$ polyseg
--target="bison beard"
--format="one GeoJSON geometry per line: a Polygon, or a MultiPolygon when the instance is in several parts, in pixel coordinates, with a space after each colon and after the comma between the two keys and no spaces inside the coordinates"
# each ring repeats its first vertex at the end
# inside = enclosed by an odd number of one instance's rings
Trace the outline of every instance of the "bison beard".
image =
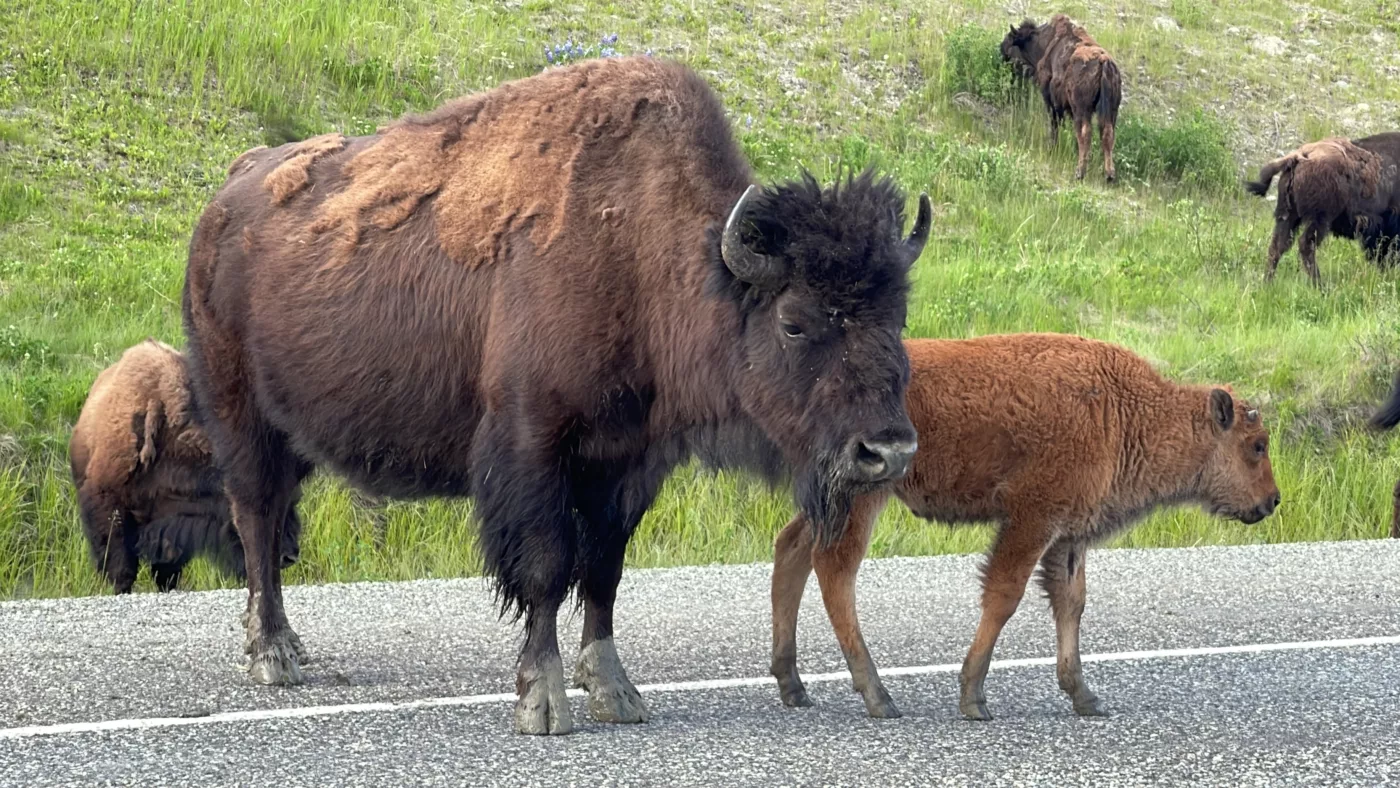
{"type": "Polygon", "coordinates": [[[486,568],[495,577],[502,612],[525,618],[526,637],[517,672],[516,728],[527,733],[566,733],[572,726],[556,629],[557,612],[572,588],[584,607],[583,640],[572,681],[586,690],[595,720],[640,723],[648,715],[613,646],[613,610],[627,542],[673,467],[689,457],[766,472],[796,469],[795,495],[830,534],[838,529],[852,491],[888,484],[902,475],[917,445],[902,401],[909,365],[899,338],[906,314],[908,272],[928,237],[931,214],[926,195],[906,238],[903,192],[870,171],[824,188],[811,178],[758,188],[711,89],[688,68],[649,58],[595,60],[512,82],[355,139],[333,135],[242,155],[191,238],[183,309],[198,416],[208,428],[247,555],[249,594],[245,621],[250,675],[260,683],[300,683],[300,644],[282,609],[279,571],[272,560],[279,522],[311,468],[325,466],[378,496],[472,496],[486,568]]]}

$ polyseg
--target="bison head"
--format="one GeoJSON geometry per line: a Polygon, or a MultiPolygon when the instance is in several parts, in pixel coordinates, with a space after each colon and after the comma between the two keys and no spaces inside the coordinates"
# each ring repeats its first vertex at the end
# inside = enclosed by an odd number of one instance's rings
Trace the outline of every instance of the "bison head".
{"type": "Polygon", "coordinates": [[[1040,30],[1032,20],[1026,19],[1018,26],[1012,26],[999,47],[1003,60],[1009,63],[1018,75],[1027,78],[1034,78],[1036,65],[1044,52],[1044,47],[1039,44],[1037,34],[1040,30]]]}
{"type": "Polygon", "coordinates": [[[1257,410],[1242,401],[1236,401],[1227,390],[1217,388],[1210,391],[1207,406],[1207,415],[1214,444],[1200,478],[1202,496],[1209,511],[1215,515],[1233,518],[1248,524],[1257,523],[1272,513],[1280,502],[1280,493],[1273,476],[1268,450],[1269,435],[1257,410]]]}
{"type": "Polygon", "coordinates": [[[736,389],[744,412],[782,452],[794,473],[798,503],[824,538],[834,538],[843,526],[852,496],[902,478],[916,450],[916,434],[903,405],[910,367],[900,338],[906,316],[909,269],[920,254],[928,236],[932,209],[923,194],[911,234],[903,236],[905,196],[892,181],[867,171],[824,189],[806,172],[801,180],[772,188],[749,187],[732,210],[718,238],[714,285],[738,304],[740,317],[736,389]]]}

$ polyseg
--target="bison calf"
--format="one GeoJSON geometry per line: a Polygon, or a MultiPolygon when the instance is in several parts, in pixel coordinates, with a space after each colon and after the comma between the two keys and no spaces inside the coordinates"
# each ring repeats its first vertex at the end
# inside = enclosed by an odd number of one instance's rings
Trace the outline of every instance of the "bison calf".
{"type": "MultiPolygon", "coordinates": [[[[1280,499],[1271,469],[1267,434],[1258,412],[1222,388],[1178,385],[1163,378],[1145,361],[1120,347],[1079,337],[1049,334],[1018,334],[960,341],[922,340],[905,342],[913,371],[906,406],[920,438],[910,473],[891,491],[917,516],[952,524],[988,521],[998,524],[997,540],[984,570],[981,621],[962,670],[961,713],[972,719],[989,719],[982,688],[997,636],[1016,608],[1037,562],[1056,622],[1059,682],[1080,715],[1099,715],[1098,701],[1082,679],[1079,653],[1079,625],[1085,599],[1085,552],[1088,545],[1119,532],[1161,505],[1195,502],[1214,514],[1254,524],[1274,511],[1280,499]]],[[[824,602],[855,682],[872,717],[900,716],[881,683],[860,632],[853,598],[856,575],[875,521],[891,493],[877,491],[857,501],[843,534],[831,545],[818,544],[805,517],[797,515],[778,536],[772,588],[774,673],[787,706],[811,705],[796,669],[795,635],[798,608],[808,574],[815,566],[824,602]]]]}
{"type": "Polygon", "coordinates": [[[1076,136],[1078,158],[1075,177],[1080,180],[1085,176],[1088,156],[1092,145],[1092,125],[1094,116],[1098,118],[1106,181],[1113,182],[1116,177],[1113,155],[1117,114],[1122,100],[1121,74],[1115,62],[1081,27],[1062,14],[1055,14],[1047,24],[1038,26],[1028,18],[1018,27],[1013,25],[1001,44],[1001,55],[1021,76],[1031,79],[1040,90],[1051,119],[1050,137],[1052,146],[1058,144],[1060,123],[1066,114],[1070,115],[1076,136]]]}
{"type": "Polygon", "coordinates": [[[1359,240],[1369,259],[1379,262],[1400,249],[1400,190],[1397,186],[1397,164],[1400,160],[1400,133],[1392,132],[1354,140],[1336,137],[1309,143],[1262,166],[1258,180],[1244,184],[1249,193],[1265,196],[1274,178],[1278,176],[1278,197],[1275,209],[1275,225],[1268,254],[1266,278],[1272,281],[1280,258],[1291,248],[1300,227],[1306,224],[1299,246],[1299,257],[1314,286],[1322,285],[1315,251],[1329,233],[1359,240]]]}
{"type": "MultiPolygon", "coordinates": [[[[160,342],[148,340],[125,351],[119,360],[99,374],[92,387],[70,439],[70,465],[85,533],[96,567],[109,579],[118,594],[130,592],[142,560],[151,566],[153,579],[161,592],[175,588],[184,565],[197,554],[205,552],[238,577],[245,577],[243,550],[233,525],[219,470],[212,464],[211,449],[202,431],[193,423],[184,360],[178,351],[160,342]]],[[[283,528],[282,565],[290,565],[297,559],[300,522],[292,510],[283,528]]]]}

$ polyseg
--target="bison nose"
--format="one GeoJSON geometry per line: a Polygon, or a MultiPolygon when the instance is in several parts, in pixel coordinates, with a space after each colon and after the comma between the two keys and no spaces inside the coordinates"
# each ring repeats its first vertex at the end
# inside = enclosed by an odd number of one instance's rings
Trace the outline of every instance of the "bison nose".
{"type": "Polygon", "coordinates": [[[876,482],[902,478],[908,470],[909,465],[917,450],[917,440],[867,440],[857,440],[853,448],[854,464],[857,470],[867,481],[876,482]]]}
{"type": "Polygon", "coordinates": [[[1262,515],[1266,517],[1273,513],[1281,502],[1281,497],[1280,493],[1276,492],[1272,496],[1260,505],[1259,510],[1262,515]]]}
{"type": "Polygon", "coordinates": [[[281,559],[281,567],[285,569],[290,567],[296,563],[299,558],[299,547],[293,546],[283,548],[281,559]]]}

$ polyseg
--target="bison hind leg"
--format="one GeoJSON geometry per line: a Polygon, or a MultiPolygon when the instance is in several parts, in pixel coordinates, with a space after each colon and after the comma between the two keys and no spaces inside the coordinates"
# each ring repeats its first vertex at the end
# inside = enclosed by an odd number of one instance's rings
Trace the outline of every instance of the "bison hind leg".
{"type": "Polygon", "coordinates": [[[1317,250],[1328,234],[1328,223],[1316,221],[1311,221],[1303,232],[1299,242],[1299,256],[1312,284],[1321,289],[1322,283],[1316,260],[1316,254],[1317,250]]]}

